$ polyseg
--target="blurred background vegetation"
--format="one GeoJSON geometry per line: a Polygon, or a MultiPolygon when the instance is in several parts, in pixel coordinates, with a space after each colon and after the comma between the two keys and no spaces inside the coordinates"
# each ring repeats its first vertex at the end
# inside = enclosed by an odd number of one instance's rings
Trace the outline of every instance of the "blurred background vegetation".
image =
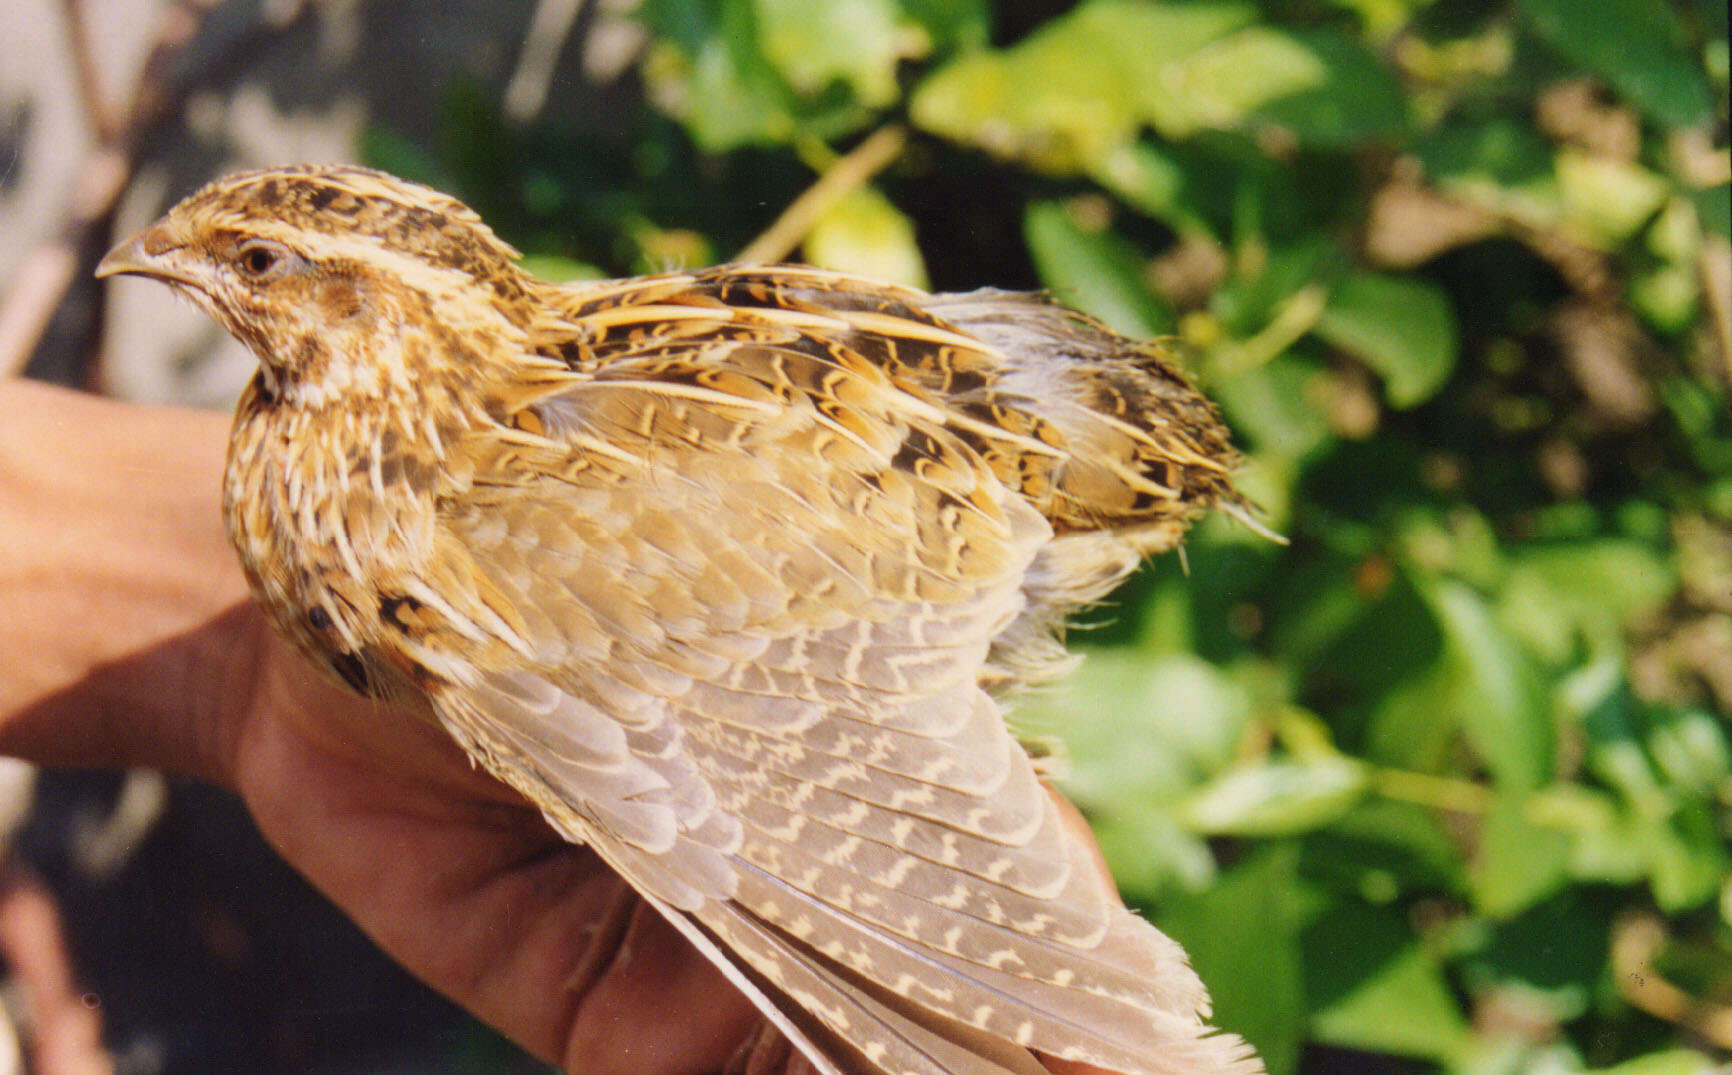
{"type": "Polygon", "coordinates": [[[935,289],[1044,288],[1130,334],[1171,337],[1234,428],[1246,455],[1242,484],[1286,547],[1221,518],[1201,525],[1183,554],[1151,565],[1072,637],[1089,658],[1070,680],[1019,701],[1020,727],[1067,743],[1068,789],[1092,817],[1127,897],[1185,944],[1214,994],[1218,1021],[1253,1040],[1274,1072],[1389,1071],[1699,1073],[1732,1057],[1732,252],[1729,246],[1727,15],[1721,0],[657,0],[579,4],[543,3],[517,79],[449,77],[433,120],[366,122],[354,157],[462,196],[549,277],[624,275],[750,256],[790,257],[935,289]],[[551,77],[552,57],[575,40],[608,42],[581,82],[551,77]],[[542,107],[559,94],[593,94],[594,113],[572,121],[542,107]]]}

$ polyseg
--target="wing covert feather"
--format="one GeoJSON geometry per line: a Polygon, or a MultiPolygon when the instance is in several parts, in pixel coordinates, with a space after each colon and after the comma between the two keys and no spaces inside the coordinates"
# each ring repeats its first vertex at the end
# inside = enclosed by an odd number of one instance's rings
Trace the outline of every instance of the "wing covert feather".
{"type": "Polygon", "coordinates": [[[739,975],[795,1000],[780,1016],[806,1037],[853,1043],[870,1072],[1037,1072],[1017,1045],[1140,1071],[1234,1070],[1244,1050],[1200,1022],[1203,993],[1176,946],[1128,914],[1095,878],[980,681],[994,636],[1022,612],[1022,576],[1052,530],[955,432],[916,406],[877,369],[757,339],[685,355],[689,365],[726,364],[727,378],[687,378],[703,392],[663,390],[665,370],[618,368],[537,403],[541,442],[478,464],[474,486],[443,519],[483,575],[522,612],[521,667],[433,693],[436,711],[488,766],[539,804],[560,833],[587,843],[739,975]],[[599,459],[581,449],[592,438],[606,440],[618,455],[599,459]]]}

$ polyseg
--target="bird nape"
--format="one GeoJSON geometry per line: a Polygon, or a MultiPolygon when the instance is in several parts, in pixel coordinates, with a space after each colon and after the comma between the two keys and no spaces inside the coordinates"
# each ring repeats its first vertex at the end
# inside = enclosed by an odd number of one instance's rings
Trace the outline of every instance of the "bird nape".
{"type": "Polygon", "coordinates": [[[588,844],[734,982],[822,1073],[1040,1073],[1035,1053],[1125,1073],[1251,1072],[1260,1066],[1241,1040],[1207,1026],[1208,996],[1176,944],[1120,904],[1004,723],[1001,695],[1064,670],[1063,617],[1103,594],[1212,507],[1243,510],[1229,480],[1236,459],[1218,415],[1154,345],[1129,340],[1042,296],[988,290],[936,296],[809,267],[736,265],[627,280],[556,285],[534,279],[471,210],[438,192],[363,168],[302,166],[238,174],[201,189],[103,261],[98,273],[153,276],[192,298],[256,353],[260,368],[240,401],[225,480],[226,526],[253,589],[276,628],[315,664],[354,690],[436,719],[479,764],[531,801],[563,837],[588,844]]]}

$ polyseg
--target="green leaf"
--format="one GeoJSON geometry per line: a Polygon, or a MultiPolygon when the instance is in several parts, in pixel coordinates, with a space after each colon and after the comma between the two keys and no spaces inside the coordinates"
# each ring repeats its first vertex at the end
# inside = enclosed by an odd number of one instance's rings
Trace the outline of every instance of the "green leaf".
{"type": "Polygon", "coordinates": [[[1096,811],[1090,815],[1091,828],[1124,898],[1132,902],[1156,900],[1171,892],[1194,892],[1209,886],[1216,877],[1216,862],[1206,841],[1181,827],[1169,814],[1151,808],[1096,811]]]}
{"type": "Polygon", "coordinates": [[[1315,327],[1316,335],[1360,359],[1383,379],[1385,394],[1392,406],[1403,410],[1428,400],[1446,383],[1455,366],[1458,350],[1456,318],[1446,295],[1437,286],[1419,278],[1360,272],[1346,277],[1331,291],[1328,304],[1315,327]]]}
{"type": "Polygon", "coordinates": [[[1457,844],[1445,830],[1434,811],[1410,803],[1374,798],[1365,800],[1326,827],[1308,834],[1303,841],[1302,872],[1373,903],[1386,903],[1419,891],[1453,893],[1461,890],[1467,880],[1457,844]]]}
{"type": "Polygon", "coordinates": [[[1569,882],[1571,845],[1569,835],[1555,828],[1537,824],[1531,819],[1526,798],[1518,796],[1502,796],[1482,823],[1477,851],[1469,872],[1470,888],[1477,908],[1493,919],[1511,918],[1557,893],[1569,882]]]}
{"type": "Polygon", "coordinates": [[[1365,139],[1394,134],[1406,125],[1405,102],[1394,76],[1358,42],[1332,31],[1293,33],[1266,25],[1246,28],[1170,65],[1148,89],[1142,103],[1157,129],[1171,139],[1181,139],[1207,128],[1253,131],[1272,124],[1291,132],[1301,143],[1324,147],[1342,147],[1365,139]]]}
{"type": "Polygon", "coordinates": [[[1449,123],[1424,137],[1413,148],[1429,177],[1447,186],[1460,186],[1475,180],[1503,188],[1548,187],[1554,178],[1554,148],[1528,124],[1500,115],[1483,120],[1449,123]]]}
{"type": "Polygon", "coordinates": [[[1723,1068],[1717,1068],[1715,1061],[1709,1056],[1695,1049],[1679,1048],[1649,1053],[1609,1067],[1594,1069],[1594,1075],[1715,1075],[1716,1071],[1724,1075],[1723,1068]]]}
{"type": "Polygon", "coordinates": [[[1527,123],[1496,115],[1488,119],[1446,125],[1420,140],[1414,150],[1427,175],[1453,197],[1500,215],[1506,215],[1535,227],[1553,228],[1562,214],[1555,165],[1555,149],[1527,123]]]}
{"type": "Polygon", "coordinates": [[[596,266],[567,257],[549,254],[531,254],[525,256],[520,263],[522,268],[535,276],[548,281],[558,283],[582,280],[596,280],[604,278],[605,274],[596,266]]]}
{"type": "Polygon", "coordinates": [[[1528,800],[1528,816],[1542,826],[1567,832],[1571,840],[1570,874],[1578,880],[1625,885],[1643,882],[1651,870],[1651,858],[1641,831],[1647,824],[1611,795],[1596,788],[1578,784],[1558,784],[1537,793],[1528,800]]]}
{"type": "Polygon", "coordinates": [[[787,87],[760,50],[756,14],[752,0],[647,0],[639,14],[659,35],[642,68],[654,98],[681,120],[700,147],[714,153],[748,144],[786,140],[795,128],[787,87]]]}
{"type": "Polygon", "coordinates": [[[942,51],[983,46],[988,40],[991,16],[987,0],[901,0],[902,11],[930,35],[930,44],[942,51]]]}
{"type": "Polygon", "coordinates": [[[1025,238],[1042,281],[1061,300],[1097,317],[1115,329],[1135,338],[1151,338],[1171,330],[1173,316],[1143,282],[1144,260],[1126,239],[1107,229],[1092,230],[1081,225],[1064,202],[1038,200],[1028,205],[1024,219],[1025,238]]]}
{"type": "Polygon", "coordinates": [[[1059,35],[1063,22],[1054,22],[1010,53],[984,51],[962,56],[925,79],[911,96],[909,114],[915,124],[928,131],[1005,157],[1018,158],[1039,171],[1071,173],[1134,136],[1140,119],[1124,92],[1121,75],[1094,45],[1059,35]]]}
{"type": "Polygon", "coordinates": [[[1564,683],[1559,695],[1565,712],[1575,716],[1587,737],[1586,768],[1613,790],[1641,817],[1652,820],[1664,819],[1676,803],[1648,754],[1644,743],[1647,721],[1646,707],[1633,693],[1619,663],[1609,655],[1582,670],[1564,683]]]}
{"type": "Polygon", "coordinates": [[[1482,598],[1466,586],[1450,580],[1439,580],[1429,591],[1429,600],[1445,638],[1443,698],[1454,708],[1471,743],[1501,788],[1531,792],[1548,782],[1553,771],[1555,745],[1549,710],[1532,665],[1495,622],[1482,598]]]}
{"type": "Polygon", "coordinates": [[[1660,124],[1689,128],[1710,122],[1713,116],[1713,97],[1701,67],[1692,52],[1686,31],[1670,5],[1652,0],[1597,0],[1591,12],[1584,11],[1578,0],[1519,0],[1517,8],[1534,30],[1567,57],[1605,79],[1630,102],[1660,124]]]}
{"type": "Polygon", "coordinates": [[[1653,827],[1646,842],[1654,863],[1649,883],[1656,903],[1664,913],[1675,915],[1703,905],[1715,897],[1726,882],[1732,859],[1712,807],[1705,800],[1685,804],[1662,825],[1653,827]]]}
{"type": "Polygon", "coordinates": [[[1196,167],[1194,162],[1184,160],[1168,147],[1141,140],[1114,147],[1089,164],[1089,175],[1135,208],[1169,224],[1177,231],[1214,236],[1215,230],[1208,221],[1213,216],[1224,215],[1219,205],[1223,199],[1217,184],[1209,184],[1216,174],[1196,167]]]}
{"type": "Polygon", "coordinates": [[[1208,834],[1265,837],[1299,834],[1324,826],[1343,816],[1364,797],[1368,781],[1365,767],[1349,757],[1325,755],[1313,758],[1269,760],[1229,770],[1182,804],[1180,818],[1196,831],[1208,834]]]}
{"type": "Polygon", "coordinates": [[[802,245],[807,260],[819,266],[856,273],[874,279],[920,288],[927,287],[926,271],[911,221],[877,189],[868,187],[856,189],[833,205],[813,224],[802,245]]]}
{"type": "Polygon", "coordinates": [[[1207,663],[1187,654],[1151,659],[1135,650],[1115,649],[1091,653],[1079,671],[1047,689],[1019,701],[1014,713],[1016,727],[1024,733],[1057,735],[1065,744],[1069,771],[1061,783],[1080,802],[1092,808],[1120,804],[1140,810],[1178,798],[1229,763],[1251,708],[1251,698],[1245,687],[1207,663]]]}
{"type": "Polygon", "coordinates": [[[1598,647],[1620,646],[1624,627],[1656,610],[1677,590],[1677,566],[1659,550],[1643,542],[1619,538],[1530,543],[1511,552],[1509,572],[1499,598],[1499,620],[1546,658],[1561,664],[1579,639],[1598,647]]]}
{"type": "Polygon", "coordinates": [[[1664,334],[1679,335],[1693,327],[1700,309],[1701,287],[1694,265],[1681,262],[1663,262],[1657,265],[1636,271],[1629,282],[1628,293],[1630,304],[1648,324],[1664,334]]]}
{"type": "Polygon", "coordinates": [[[1672,192],[1672,187],[1664,178],[1634,163],[1566,148],[1558,153],[1556,164],[1558,189],[1567,218],[1600,244],[1609,247],[1624,242],[1656,215],[1672,192]]]}
{"type": "Polygon", "coordinates": [[[1343,275],[1346,257],[1340,245],[1324,234],[1309,234],[1299,240],[1270,250],[1259,272],[1235,274],[1210,299],[1211,310],[1235,336],[1249,337],[1265,329],[1298,292],[1319,283],[1330,284],[1343,275]]]}
{"type": "Polygon", "coordinates": [[[1465,1044],[1470,1031],[1436,958],[1413,936],[1400,911],[1343,899],[1328,905],[1305,929],[1302,936],[1303,965],[1307,999],[1311,1007],[1311,1037],[1320,1042],[1366,1051],[1447,1061],[1465,1044]]]}
{"type": "Polygon", "coordinates": [[[802,0],[754,0],[763,55],[798,93],[814,97],[838,81],[848,85],[862,105],[875,109],[888,104],[897,96],[896,67],[899,59],[896,22],[898,11],[894,0],[828,0],[820,4],[802,0]]]}
{"type": "Polygon", "coordinates": [[[1610,945],[1611,917],[1614,907],[1609,901],[1585,898],[1581,890],[1571,890],[1481,930],[1477,945],[1460,960],[1462,977],[1469,992],[1479,996],[1498,993],[1520,998],[1520,1003],[1533,1009],[1533,1018],[1561,1023],[1581,1016],[1587,1009],[1606,967],[1610,945]]]}
{"type": "Polygon", "coordinates": [[[1302,355],[1289,351],[1260,366],[1236,372],[1211,384],[1210,390],[1237,430],[1242,431],[1246,442],[1259,450],[1284,460],[1299,460],[1332,439],[1332,431],[1322,410],[1310,402],[1315,396],[1314,389],[1322,373],[1319,364],[1302,355]]]}
{"type": "Polygon", "coordinates": [[[1153,916],[1158,925],[1184,947],[1194,968],[1210,988],[1215,1024],[1244,1036],[1258,1051],[1272,1075],[1289,1075],[1296,1070],[1304,1028],[1304,991],[1299,929],[1305,914],[1305,889],[1296,876],[1297,849],[1287,842],[1257,847],[1206,892],[1171,902],[1153,916]]]}
{"type": "Polygon", "coordinates": [[[1347,148],[1367,140],[1400,134],[1407,126],[1407,101],[1394,74],[1376,55],[1359,42],[1343,34],[1322,30],[1295,34],[1295,39],[1323,64],[1326,76],[1321,83],[1271,99],[1257,110],[1257,118],[1292,132],[1305,145],[1329,148],[1347,148]]]}
{"type": "Polygon", "coordinates": [[[1717,186],[1691,193],[1691,197],[1696,206],[1705,231],[1718,235],[1722,238],[1732,238],[1732,185],[1722,183],[1717,186]]]}
{"type": "Polygon", "coordinates": [[[1695,708],[1673,709],[1656,707],[1650,723],[1647,745],[1657,767],[1672,788],[1682,792],[1693,792],[1706,799],[1716,795],[1721,784],[1732,776],[1732,745],[1728,741],[1728,725],[1705,710],[1695,708]]]}
{"type": "Polygon", "coordinates": [[[1162,72],[1169,61],[1254,20],[1256,11],[1249,4],[1221,0],[1175,5],[1156,5],[1127,0],[1091,0],[1067,15],[1048,22],[1015,47],[1002,51],[983,51],[964,56],[929,76],[912,94],[909,113],[914,122],[928,131],[1054,172],[1075,172],[1131,139],[1140,125],[1153,117],[1148,105],[1163,98],[1162,72]]]}

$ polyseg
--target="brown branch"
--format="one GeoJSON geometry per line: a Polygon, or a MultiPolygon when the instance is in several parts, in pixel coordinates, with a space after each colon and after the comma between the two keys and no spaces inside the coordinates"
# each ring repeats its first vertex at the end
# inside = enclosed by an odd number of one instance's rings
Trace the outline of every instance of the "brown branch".
{"type": "Polygon", "coordinates": [[[519,125],[529,123],[545,104],[559,59],[578,22],[586,0],[538,0],[521,50],[516,68],[509,81],[503,97],[504,112],[511,121],[519,125]]]}
{"type": "Polygon", "coordinates": [[[1695,998],[1665,978],[1655,969],[1654,960],[1667,941],[1665,924],[1654,915],[1640,914],[1623,919],[1614,927],[1611,950],[1612,971],[1619,995],[1634,1007],[1662,1020],[1684,1028],[1720,1049],[1732,1050],[1732,1008],[1695,998]]]}
{"type": "Polygon", "coordinates": [[[1707,320],[1718,347],[1721,367],[1718,371],[1726,387],[1732,387],[1732,246],[1719,236],[1708,234],[1699,253],[1698,268],[1707,320]]]}
{"type": "Polygon", "coordinates": [[[85,164],[75,183],[61,234],[30,251],[15,269],[10,286],[0,301],[0,377],[16,376],[23,371],[78,270],[82,254],[96,228],[104,227],[131,175],[131,159],[116,150],[99,148],[85,164]]]}
{"type": "Polygon", "coordinates": [[[114,139],[121,131],[122,121],[110,105],[100,76],[101,68],[89,31],[83,0],[61,0],[61,10],[73,62],[78,90],[90,123],[100,142],[106,143],[114,139]]]}
{"type": "MultiPolygon", "coordinates": [[[[24,256],[0,302],[0,377],[16,376],[25,368],[78,272],[84,255],[109,229],[115,207],[132,176],[138,149],[153,131],[176,111],[189,86],[175,78],[179,62],[205,20],[223,0],[178,0],[165,10],[125,108],[116,111],[104,104],[93,51],[84,22],[81,0],[63,0],[80,88],[99,143],[76,179],[59,233],[24,256]]],[[[285,17],[260,28],[261,33],[243,39],[243,43],[274,35],[298,19],[309,5],[302,4],[285,17]]]]}
{"type": "Polygon", "coordinates": [[[906,130],[900,124],[891,124],[875,132],[827,168],[814,184],[796,198],[768,228],[737,254],[735,260],[744,263],[768,263],[785,259],[796,249],[820,218],[846,195],[863,186],[898,157],[906,141],[906,130]]]}

